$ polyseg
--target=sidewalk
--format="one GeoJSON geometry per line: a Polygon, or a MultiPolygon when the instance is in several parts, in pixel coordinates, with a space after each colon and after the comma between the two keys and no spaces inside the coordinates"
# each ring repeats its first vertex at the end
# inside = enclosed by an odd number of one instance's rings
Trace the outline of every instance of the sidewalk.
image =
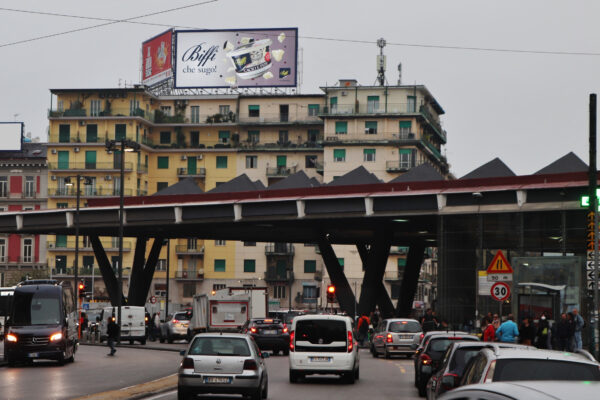
{"type": "Polygon", "coordinates": [[[126,388],[88,395],[74,399],[76,400],[110,400],[133,399],[139,399],[171,390],[176,389],[177,385],[177,373],[169,376],[152,381],[136,385],[126,388]]]}

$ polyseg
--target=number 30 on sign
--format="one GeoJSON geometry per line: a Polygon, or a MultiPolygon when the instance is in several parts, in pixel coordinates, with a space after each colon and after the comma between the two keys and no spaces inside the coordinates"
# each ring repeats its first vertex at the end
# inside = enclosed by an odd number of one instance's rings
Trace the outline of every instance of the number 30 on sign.
{"type": "Polygon", "coordinates": [[[503,301],[510,297],[510,287],[507,283],[501,282],[496,282],[491,288],[491,294],[492,298],[498,301],[503,301]]]}

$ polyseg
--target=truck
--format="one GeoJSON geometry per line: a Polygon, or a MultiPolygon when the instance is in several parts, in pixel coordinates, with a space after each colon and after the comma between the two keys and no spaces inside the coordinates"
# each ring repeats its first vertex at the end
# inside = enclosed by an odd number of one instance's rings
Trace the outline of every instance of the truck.
{"type": "Polygon", "coordinates": [[[209,294],[202,294],[194,296],[192,306],[192,315],[189,326],[189,333],[190,339],[195,333],[214,331],[239,331],[246,321],[252,318],[268,317],[268,310],[267,287],[261,287],[245,288],[233,287],[214,291],[209,294]]]}

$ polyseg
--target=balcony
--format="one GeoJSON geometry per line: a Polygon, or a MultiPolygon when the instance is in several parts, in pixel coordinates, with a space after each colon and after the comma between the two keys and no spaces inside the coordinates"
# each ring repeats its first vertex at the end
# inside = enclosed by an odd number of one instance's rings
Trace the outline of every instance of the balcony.
{"type": "Polygon", "coordinates": [[[314,274],[314,280],[320,282],[322,281],[323,277],[323,270],[321,269],[317,269],[314,274]]]}
{"type": "Polygon", "coordinates": [[[290,243],[269,243],[265,245],[265,255],[270,256],[294,256],[294,245],[290,243]]]}
{"type": "MultiPolygon", "coordinates": [[[[103,277],[99,268],[90,266],[80,266],[78,272],[78,277],[97,277],[100,279],[103,277]]],[[[51,269],[52,277],[74,277],[74,267],[55,267],[51,269]]],[[[130,277],[129,271],[130,273],[130,268],[123,268],[123,277],[130,277]]]]}
{"type": "MultiPolygon", "coordinates": [[[[71,162],[65,163],[57,162],[48,162],[48,170],[56,172],[61,172],[66,171],[70,172],[83,171],[90,171],[107,172],[120,171],[120,166],[118,162],[98,162],[94,163],[78,162],[71,162]]],[[[124,162],[124,171],[133,171],[133,162],[124,162]]]]}
{"type": "MultiPolygon", "coordinates": [[[[91,197],[115,197],[119,196],[119,188],[99,187],[87,188],[83,187],[80,189],[82,198],[91,197]]],[[[76,197],[76,188],[72,187],[48,187],[48,197],[76,197]]],[[[124,196],[146,195],[147,191],[135,189],[124,189],[124,196]]]]}
{"type": "Polygon", "coordinates": [[[395,270],[397,271],[385,271],[384,278],[387,281],[398,281],[402,280],[402,278],[399,271],[395,270]]]}
{"type": "Polygon", "coordinates": [[[279,271],[274,267],[267,267],[264,276],[265,281],[270,282],[290,282],[290,283],[294,281],[294,275],[293,271],[287,270],[283,271],[279,271]]]}
{"type": "Polygon", "coordinates": [[[134,117],[141,118],[151,122],[155,122],[155,113],[151,111],[146,111],[140,108],[134,109],[127,107],[112,107],[101,110],[90,110],[78,107],[60,111],[58,110],[48,110],[48,119],[56,119],[60,118],[64,119],[83,118],[104,118],[109,117],[113,119],[116,117],[128,117],[126,118],[134,117]]]}
{"type": "Polygon", "coordinates": [[[296,125],[307,124],[309,125],[322,124],[322,121],[318,115],[296,115],[292,113],[285,114],[279,113],[260,113],[260,115],[255,117],[246,115],[239,116],[238,121],[240,125],[296,125]]]}
{"type": "Polygon", "coordinates": [[[175,274],[175,279],[179,281],[196,281],[203,280],[204,278],[204,270],[205,269],[202,268],[195,270],[188,270],[176,271],[175,274]]]}
{"type": "Polygon", "coordinates": [[[148,171],[148,165],[139,163],[137,165],[137,173],[147,173],[148,171]]]}
{"type": "Polygon", "coordinates": [[[386,161],[386,171],[389,172],[405,172],[414,167],[410,162],[402,162],[398,160],[399,161],[386,161]]]}
{"type": "MultiPolygon", "coordinates": [[[[65,242],[48,241],[47,246],[50,251],[73,252],[75,251],[75,241],[74,240],[65,242]]],[[[118,243],[102,243],[105,251],[110,252],[114,252],[118,251],[118,243]]],[[[86,251],[93,251],[92,245],[86,245],[85,243],[81,242],[79,247],[79,251],[85,252],[86,251]]],[[[131,251],[132,245],[131,241],[123,240],[123,251],[127,252],[131,251]]]]}
{"type": "Polygon", "coordinates": [[[204,246],[200,246],[195,248],[190,248],[186,245],[176,245],[176,254],[179,255],[190,255],[203,256],[204,254],[204,246]]]}
{"type": "Polygon", "coordinates": [[[267,177],[286,177],[296,172],[296,167],[289,167],[282,166],[278,167],[267,167],[266,172],[267,177]]]}
{"type": "Polygon", "coordinates": [[[197,177],[204,178],[206,175],[206,168],[203,167],[199,167],[195,169],[189,169],[184,167],[182,168],[177,168],[177,174],[179,178],[190,177],[197,177]]]}

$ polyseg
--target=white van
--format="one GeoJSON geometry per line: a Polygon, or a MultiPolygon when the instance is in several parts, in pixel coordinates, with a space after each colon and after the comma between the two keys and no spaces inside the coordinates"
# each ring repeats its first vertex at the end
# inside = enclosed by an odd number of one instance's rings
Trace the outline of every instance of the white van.
{"type": "Polygon", "coordinates": [[[307,375],[314,374],[338,374],[348,383],[353,384],[359,377],[359,360],[358,347],[353,335],[352,319],[348,316],[332,315],[303,315],[294,317],[290,333],[289,378],[290,382],[294,383],[307,375]]]}
{"type": "MultiPolygon", "coordinates": [[[[121,341],[129,341],[131,345],[135,341],[139,341],[142,345],[146,344],[147,335],[146,334],[145,308],[141,306],[122,306],[121,328],[120,335],[121,341]]],[[[106,307],[102,309],[100,317],[100,343],[107,339],[107,330],[109,319],[114,315],[118,323],[118,307],[106,307]]]]}

